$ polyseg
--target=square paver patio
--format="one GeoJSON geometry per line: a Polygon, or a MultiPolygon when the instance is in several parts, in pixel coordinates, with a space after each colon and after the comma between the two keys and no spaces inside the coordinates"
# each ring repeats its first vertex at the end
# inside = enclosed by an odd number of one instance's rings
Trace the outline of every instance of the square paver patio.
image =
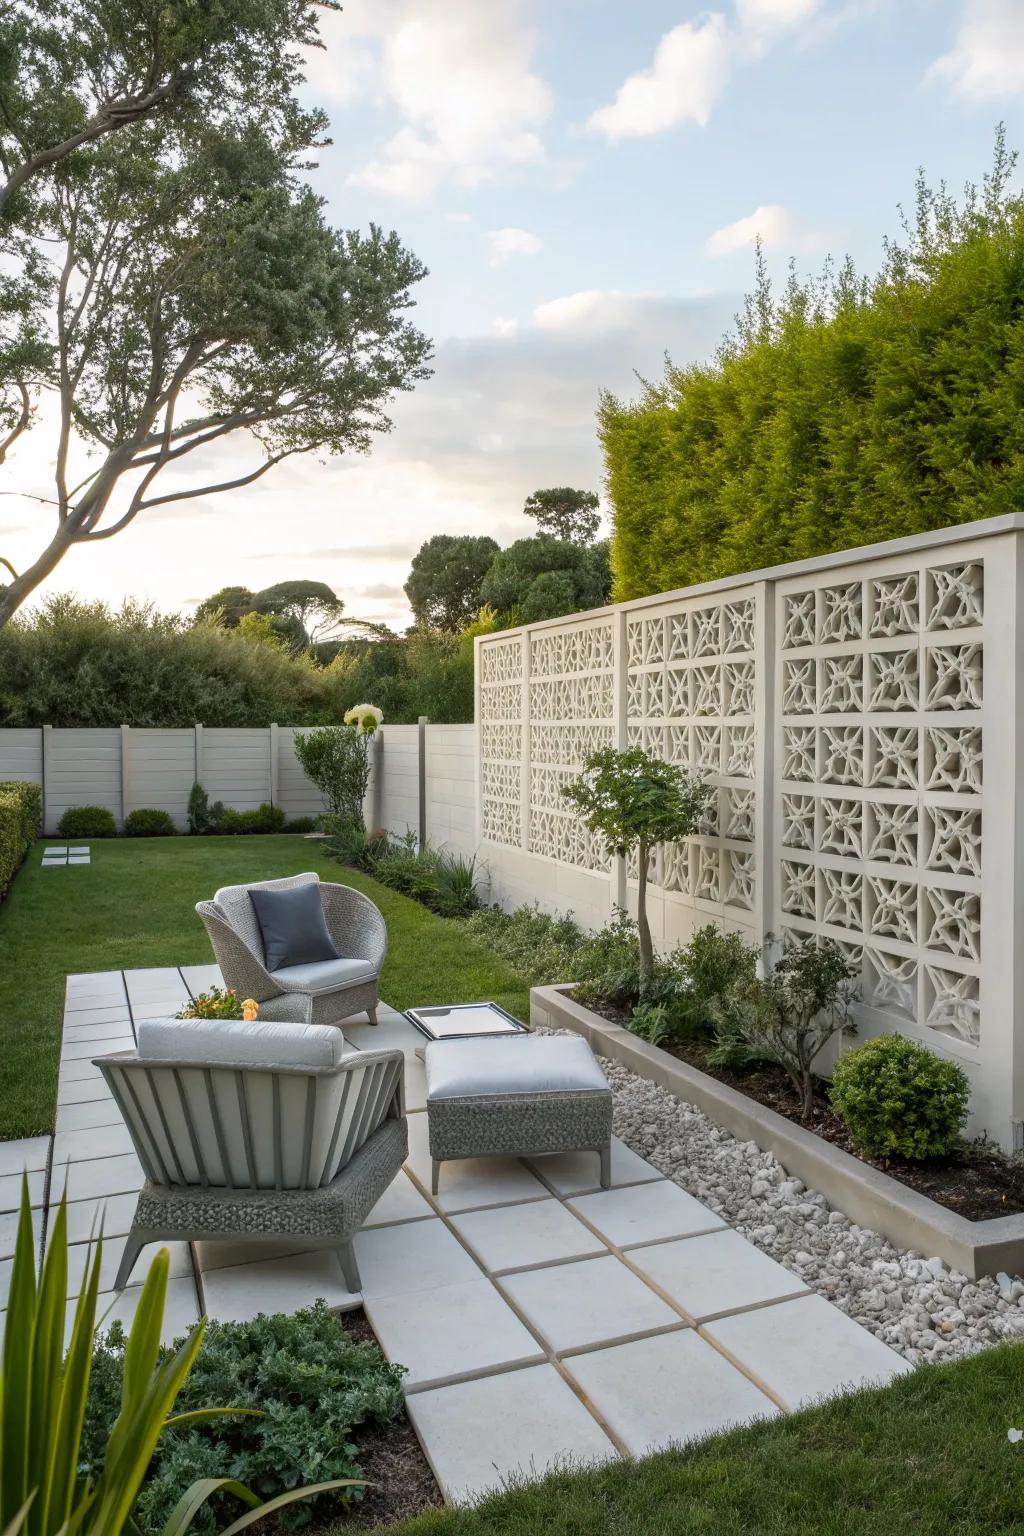
{"type": "Polygon", "coordinates": [[[683,1325],[678,1313],[611,1254],[603,1257],[509,1274],[502,1279],[502,1287],[552,1350],[559,1353],[683,1325]]]}

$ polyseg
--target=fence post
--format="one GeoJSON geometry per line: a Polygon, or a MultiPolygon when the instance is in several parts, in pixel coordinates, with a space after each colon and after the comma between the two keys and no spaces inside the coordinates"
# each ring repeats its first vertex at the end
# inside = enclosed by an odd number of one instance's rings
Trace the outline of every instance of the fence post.
{"type": "Polygon", "coordinates": [[[204,757],[203,726],[200,722],[194,725],[194,781],[202,785],[204,776],[204,757]]]}
{"type": "Polygon", "coordinates": [[[418,836],[420,849],[425,847],[427,839],[426,791],[426,728],[430,718],[422,714],[418,719],[418,836]]]}
{"type": "Polygon", "coordinates": [[[279,725],[274,721],[269,727],[270,779],[270,802],[272,806],[278,806],[280,798],[280,744],[279,725]]]}
{"type": "Polygon", "coordinates": [[[45,836],[47,830],[48,812],[48,770],[51,753],[51,741],[52,725],[44,724],[41,728],[41,775],[42,797],[42,827],[45,836]]]}
{"type": "Polygon", "coordinates": [[[129,726],[123,723],[120,727],[121,806],[121,821],[123,829],[129,806],[129,779],[130,767],[129,726]]]}

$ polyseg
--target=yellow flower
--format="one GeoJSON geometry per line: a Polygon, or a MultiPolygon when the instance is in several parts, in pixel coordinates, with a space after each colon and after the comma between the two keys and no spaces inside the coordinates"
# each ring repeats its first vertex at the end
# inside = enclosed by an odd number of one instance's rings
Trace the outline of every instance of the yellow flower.
{"type": "Polygon", "coordinates": [[[242,1015],[243,1021],[251,1022],[257,1020],[258,1016],[258,1004],[254,999],[250,998],[243,1001],[242,1008],[242,1015]]]}

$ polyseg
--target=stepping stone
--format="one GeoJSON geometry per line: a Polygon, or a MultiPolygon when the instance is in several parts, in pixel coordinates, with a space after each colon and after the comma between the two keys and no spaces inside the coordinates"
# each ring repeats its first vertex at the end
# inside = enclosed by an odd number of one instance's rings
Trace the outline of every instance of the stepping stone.
{"type": "Polygon", "coordinates": [[[711,1234],[630,1250],[629,1261],[696,1321],[787,1297],[804,1294],[809,1290],[801,1278],[770,1258],[737,1233],[728,1229],[711,1234]]]}
{"type": "Polygon", "coordinates": [[[726,1355],[772,1393],[788,1409],[794,1411],[824,1396],[885,1382],[912,1369],[911,1364],[824,1299],[816,1294],[720,1319],[703,1326],[701,1332],[718,1345],[726,1355]]]}
{"type": "Polygon", "coordinates": [[[765,1394],[691,1329],[573,1356],[566,1364],[569,1372],[608,1425],[633,1456],[640,1456],[759,1418],[778,1416],[779,1409],[765,1394]]]}
{"type": "Polygon", "coordinates": [[[79,855],[69,855],[68,860],[68,865],[89,865],[91,861],[87,853],[85,856],[79,855]]]}
{"type": "Polygon", "coordinates": [[[90,850],[89,846],[83,846],[69,846],[68,851],[69,856],[84,856],[88,857],[90,854],[90,850]]]}
{"type": "Polygon", "coordinates": [[[607,1240],[620,1247],[654,1242],[724,1227],[725,1223],[705,1206],[670,1181],[661,1181],[624,1189],[612,1189],[571,1199],[570,1206],[594,1226],[607,1240]]]}
{"type": "Polygon", "coordinates": [[[515,1305],[557,1354],[621,1340],[684,1324],[677,1313],[613,1255],[505,1275],[500,1283],[515,1305]]]}
{"type": "Polygon", "coordinates": [[[351,1310],[360,1304],[360,1294],[350,1292],[344,1280],[336,1253],[323,1249],[282,1257],[204,1271],[203,1284],[207,1315],[222,1321],[248,1321],[261,1314],[292,1313],[322,1298],[334,1310],[351,1310]]]}
{"type": "Polygon", "coordinates": [[[602,1255],[607,1252],[606,1245],[559,1201],[550,1199],[519,1205],[469,1213],[452,1218],[453,1224],[484,1265],[492,1272],[529,1268],[556,1261],[602,1255]]]}
{"type": "Polygon", "coordinates": [[[406,1407],[447,1501],[454,1503],[470,1502],[514,1477],[538,1478],[550,1467],[571,1461],[575,1466],[615,1459],[617,1451],[590,1413],[552,1365],[544,1364],[410,1395],[406,1407]]]}
{"type": "Polygon", "coordinates": [[[418,1293],[378,1297],[364,1301],[367,1317],[388,1359],[406,1366],[409,1373],[404,1382],[406,1390],[431,1386],[500,1368],[543,1360],[544,1352],[534,1336],[526,1329],[490,1281],[482,1278],[418,1293]]]}

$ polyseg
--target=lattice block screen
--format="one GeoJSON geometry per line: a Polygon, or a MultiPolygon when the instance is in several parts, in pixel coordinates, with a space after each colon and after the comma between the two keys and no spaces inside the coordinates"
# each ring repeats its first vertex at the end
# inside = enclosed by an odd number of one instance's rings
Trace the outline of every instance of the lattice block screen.
{"type": "Polygon", "coordinates": [[[753,591],[739,591],[718,600],[703,599],[627,614],[625,638],[627,673],[626,713],[628,745],[639,745],[658,756],[705,774],[715,789],[711,810],[699,837],[658,850],[650,877],[654,885],[688,899],[689,904],[749,921],[756,905],[756,844],[758,817],[755,771],[757,657],[755,653],[757,598],[753,591]]]}
{"type": "Polygon", "coordinates": [[[480,648],[479,700],[480,792],[481,834],[487,840],[519,848],[523,843],[522,785],[525,723],[524,676],[524,640],[517,635],[508,639],[497,639],[480,648]]]}
{"type": "Polygon", "coordinates": [[[824,933],[843,943],[861,970],[862,1001],[899,1027],[977,1046],[984,1027],[980,1012],[982,949],[982,783],[984,738],[985,558],[952,559],[940,557],[870,565],[862,573],[783,582],[777,587],[776,762],[777,899],[784,935],[824,933]]]}
{"type": "Polygon", "coordinates": [[[589,833],[560,796],[560,787],[574,777],[590,752],[615,743],[614,624],[605,619],[529,634],[529,718],[527,807],[529,852],[587,869],[607,870],[610,862],[599,840],[589,833]]]}

